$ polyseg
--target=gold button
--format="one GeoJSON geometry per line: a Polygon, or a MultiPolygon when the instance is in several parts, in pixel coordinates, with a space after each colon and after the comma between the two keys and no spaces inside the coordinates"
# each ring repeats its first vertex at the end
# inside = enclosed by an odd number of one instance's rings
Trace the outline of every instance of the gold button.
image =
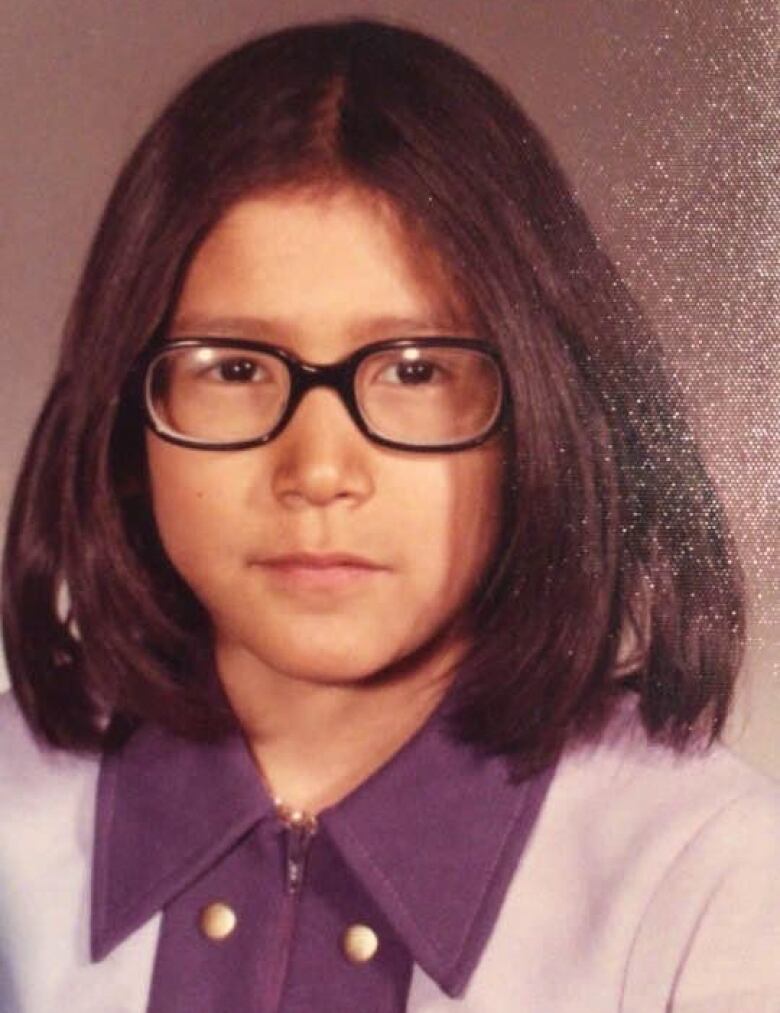
{"type": "Polygon", "coordinates": [[[201,911],[199,924],[202,932],[207,938],[213,941],[221,941],[231,935],[237,925],[237,916],[231,907],[221,902],[212,902],[201,911]]]}
{"type": "Polygon", "coordinates": [[[370,961],[376,953],[379,945],[378,937],[370,927],[362,924],[356,924],[349,927],[345,932],[342,939],[342,947],[345,957],[354,964],[361,964],[370,961]]]}

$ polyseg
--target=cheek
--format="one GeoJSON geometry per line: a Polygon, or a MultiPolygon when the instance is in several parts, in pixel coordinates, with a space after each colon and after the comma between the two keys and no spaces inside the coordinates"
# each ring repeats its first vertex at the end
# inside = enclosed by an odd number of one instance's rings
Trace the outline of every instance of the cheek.
{"type": "Polygon", "coordinates": [[[191,569],[203,555],[211,554],[215,546],[229,536],[237,518],[231,515],[237,497],[227,494],[229,489],[236,486],[235,476],[228,475],[226,466],[229,462],[201,452],[195,452],[170,445],[150,436],[147,442],[147,452],[153,511],[159,535],[168,556],[186,580],[191,569]]]}
{"type": "Polygon", "coordinates": [[[436,467],[421,469],[417,482],[406,486],[403,495],[405,508],[402,513],[408,534],[408,549],[418,580],[428,588],[433,608],[449,603],[453,608],[474,589],[488,567],[497,543],[501,525],[501,489],[503,466],[501,449],[493,446],[466,454],[457,454],[436,463],[436,467]]]}

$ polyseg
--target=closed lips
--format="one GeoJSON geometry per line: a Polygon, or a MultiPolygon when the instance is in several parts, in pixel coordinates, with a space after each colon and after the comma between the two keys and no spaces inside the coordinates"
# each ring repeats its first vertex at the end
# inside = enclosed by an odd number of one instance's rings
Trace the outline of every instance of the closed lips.
{"type": "Polygon", "coordinates": [[[387,568],[366,558],[344,553],[313,554],[309,553],[295,553],[252,560],[256,565],[279,569],[300,569],[323,570],[343,568],[348,569],[381,570],[387,568]]]}

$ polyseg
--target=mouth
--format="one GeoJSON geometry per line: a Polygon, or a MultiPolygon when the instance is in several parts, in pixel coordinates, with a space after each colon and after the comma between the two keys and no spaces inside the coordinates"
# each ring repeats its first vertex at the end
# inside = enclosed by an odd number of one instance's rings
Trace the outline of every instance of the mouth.
{"type": "Polygon", "coordinates": [[[301,552],[264,557],[250,561],[252,566],[258,567],[280,586],[289,590],[335,591],[359,586],[372,577],[388,571],[388,567],[381,565],[370,559],[349,553],[315,553],[301,552]]]}

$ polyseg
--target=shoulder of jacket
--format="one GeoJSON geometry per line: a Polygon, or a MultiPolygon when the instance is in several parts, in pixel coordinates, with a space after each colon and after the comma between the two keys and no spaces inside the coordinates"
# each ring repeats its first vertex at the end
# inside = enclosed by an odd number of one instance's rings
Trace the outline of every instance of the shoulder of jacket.
{"type": "Polygon", "coordinates": [[[108,1010],[145,1010],[159,924],[159,915],[100,963],[90,960],[90,904],[96,791],[100,757],[57,750],[38,741],[30,731],[12,696],[0,696],[0,1009],[5,1013],[48,1013],[56,1008],[81,1013],[108,1010]]]}
{"type": "Polygon", "coordinates": [[[561,758],[517,878],[517,889],[530,878],[552,890],[562,888],[566,896],[557,907],[563,922],[580,925],[584,934],[593,930],[594,911],[599,910],[607,923],[619,910],[625,932],[639,925],[646,909],[671,872],[685,857],[706,851],[707,877],[699,885],[704,892],[735,863],[758,863],[757,854],[780,853],[780,789],[771,779],[751,769],[721,744],[680,752],[649,740],[633,707],[622,707],[597,743],[573,747],[561,758]]]}
{"type": "Polygon", "coordinates": [[[68,817],[88,797],[93,797],[99,766],[99,756],[76,754],[54,748],[38,740],[30,730],[12,694],[0,694],[0,840],[16,839],[20,842],[26,838],[52,833],[52,822],[68,817]]]}
{"type": "Polygon", "coordinates": [[[634,706],[627,704],[619,708],[599,742],[572,747],[562,758],[553,785],[551,801],[572,817],[615,838],[622,834],[648,842],[671,836],[695,834],[721,811],[744,799],[741,810],[762,823],[780,815],[780,785],[747,765],[726,747],[717,742],[708,747],[695,745],[681,752],[648,738],[634,706]]]}
{"type": "Polygon", "coordinates": [[[780,1010],[780,879],[777,875],[777,857],[780,852],[780,803],[776,786],[757,775],[740,780],[740,791],[734,791],[735,783],[729,780],[729,792],[711,799],[709,814],[690,829],[660,877],[646,905],[634,943],[626,980],[626,994],[628,1007],[635,996],[649,995],[657,981],[674,982],[670,998],[664,991],[663,998],[674,1011],[780,1010]]]}
{"type": "MultiPolygon", "coordinates": [[[[514,973],[524,982],[552,982],[556,996],[594,996],[594,1008],[688,1010],[688,1006],[668,1006],[672,998],[719,994],[706,986],[706,971],[732,951],[728,980],[734,983],[744,951],[734,941],[763,936],[750,967],[764,995],[773,972],[766,952],[780,952],[780,880],[773,872],[780,849],[780,792],[775,782],[751,769],[722,746],[678,752],[649,740],[632,706],[622,706],[597,742],[570,747],[560,761],[476,976],[475,986],[491,992],[514,973]],[[772,876],[779,886],[762,894],[762,883],[772,876]],[[678,975],[684,975],[684,987],[674,991],[678,975]]],[[[723,1007],[705,1004],[695,1009],[719,1010],[723,1007]]],[[[748,1004],[728,1009],[765,1008],[748,1004]]]]}

